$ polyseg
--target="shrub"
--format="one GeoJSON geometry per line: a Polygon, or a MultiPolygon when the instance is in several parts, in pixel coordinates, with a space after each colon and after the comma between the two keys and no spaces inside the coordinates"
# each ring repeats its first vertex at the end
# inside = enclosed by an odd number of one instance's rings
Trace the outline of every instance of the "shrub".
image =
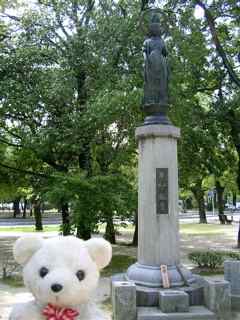
{"type": "Polygon", "coordinates": [[[224,255],[221,253],[223,252],[211,251],[197,251],[193,252],[188,255],[189,259],[200,267],[203,268],[207,268],[214,269],[222,266],[224,259],[224,255]]]}
{"type": "Polygon", "coordinates": [[[229,259],[229,258],[235,260],[240,260],[240,253],[232,251],[228,252],[222,251],[196,251],[189,253],[188,258],[194,263],[198,265],[198,267],[203,268],[215,269],[216,268],[221,268],[223,264],[224,260],[229,259]]]}
{"type": "Polygon", "coordinates": [[[240,253],[234,252],[228,252],[226,256],[234,260],[240,260],[240,253]]]}

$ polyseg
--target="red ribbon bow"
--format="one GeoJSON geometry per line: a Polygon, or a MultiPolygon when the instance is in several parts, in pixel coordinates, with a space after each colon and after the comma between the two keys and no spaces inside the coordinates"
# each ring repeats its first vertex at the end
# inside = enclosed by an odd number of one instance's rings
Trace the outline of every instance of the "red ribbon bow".
{"type": "Polygon", "coordinates": [[[47,320],[72,320],[79,315],[79,312],[70,308],[62,308],[55,306],[51,304],[48,304],[43,310],[42,314],[45,316],[46,316],[47,320]]]}

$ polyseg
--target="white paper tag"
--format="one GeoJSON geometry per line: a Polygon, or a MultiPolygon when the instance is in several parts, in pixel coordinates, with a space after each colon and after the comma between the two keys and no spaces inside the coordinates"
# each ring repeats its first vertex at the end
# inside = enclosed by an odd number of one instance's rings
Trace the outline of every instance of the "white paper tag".
{"type": "Polygon", "coordinates": [[[162,278],[163,288],[170,288],[170,283],[168,273],[167,265],[161,265],[160,268],[162,278]]]}

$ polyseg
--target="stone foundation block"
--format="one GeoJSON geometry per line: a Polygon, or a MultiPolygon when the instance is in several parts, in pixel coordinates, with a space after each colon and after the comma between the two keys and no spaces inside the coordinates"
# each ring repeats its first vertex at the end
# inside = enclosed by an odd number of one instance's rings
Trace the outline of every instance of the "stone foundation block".
{"type": "Polygon", "coordinates": [[[231,307],[233,311],[237,311],[240,312],[240,295],[230,295],[231,301],[231,307]]]}
{"type": "Polygon", "coordinates": [[[155,307],[159,306],[159,292],[160,288],[150,288],[142,286],[136,286],[137,293],[136,291],[137,297],[137,306],[148,307],[155,306],[155,307]]]}
{"type": "Polygon", "coordinates": [[[188,312],[189,310],[189,298],[188,294],[182,291],[170,290],[159,291],[159,306],[162,312],[165,313],[184,312],[188,312]]]}
{"type": "Polygon", "coordinates": [[[203,287],[195,287],[189,286],[191,287],[184,287],[179,289],[182,290],[186,293],[188,294],[189,298],[189,304],[190,306],[199,305],[203,305],[204,300],[203,287]]]}
{"type": "MultiPolygon", "coordinates": [[[[160,309],[153,307],[139,307],[138,310],[138,315],[137,320],[215,320],[217,319],[214,313],[210,311],[206,308],[201,306],[193,306],[195,307],[190,307],[189,312],[185,313],[163,313],[160,309]]],[[[231,318],[227,319],[230,320],[231,318]]]]}
{"type": "Polygon", "coordinates": [[[113,315],[113,319],[116,320],[136,320],[137,315],[136,302],[136,287],[134,283],[132,282],[128,282],[114,281],[112,284],[112,293],[113,315]]]}
{"type": "Polygon", "coordinates": [[[225,261],[224,264],[224,276],[225,280],[230,282],[230,286],[231,294],[234,295],[240,295],[240,261],[225,261]]]}
{"type": "Polygon", "coordinates": [[[209,310],[217,314],[217,319],[226,320],[230,320],[231,308],[230,286],[229,281],[221,280],[216,281],[212,280],[205,280],[204,294],[204,298],[205,304],[209,310]]]}

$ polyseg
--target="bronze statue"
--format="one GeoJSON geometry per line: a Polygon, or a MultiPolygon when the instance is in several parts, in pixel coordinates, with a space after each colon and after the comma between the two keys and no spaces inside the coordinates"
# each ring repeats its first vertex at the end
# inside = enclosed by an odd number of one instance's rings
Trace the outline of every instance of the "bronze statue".
{"type": "Polygon", "coordinates": [[[144,42],[144,87],[143,110],[151,117],[147,117],[144,124],[152,124],[156,123],[169,124],[170,122],[166,116],[166,112],[168,107],[168,88],[169,72],[167,60],[167,52],[164,41],[161,37],[160,19],[157,14],[153,14],[150,25],[149,30],[149,36],[144,42]]]}

